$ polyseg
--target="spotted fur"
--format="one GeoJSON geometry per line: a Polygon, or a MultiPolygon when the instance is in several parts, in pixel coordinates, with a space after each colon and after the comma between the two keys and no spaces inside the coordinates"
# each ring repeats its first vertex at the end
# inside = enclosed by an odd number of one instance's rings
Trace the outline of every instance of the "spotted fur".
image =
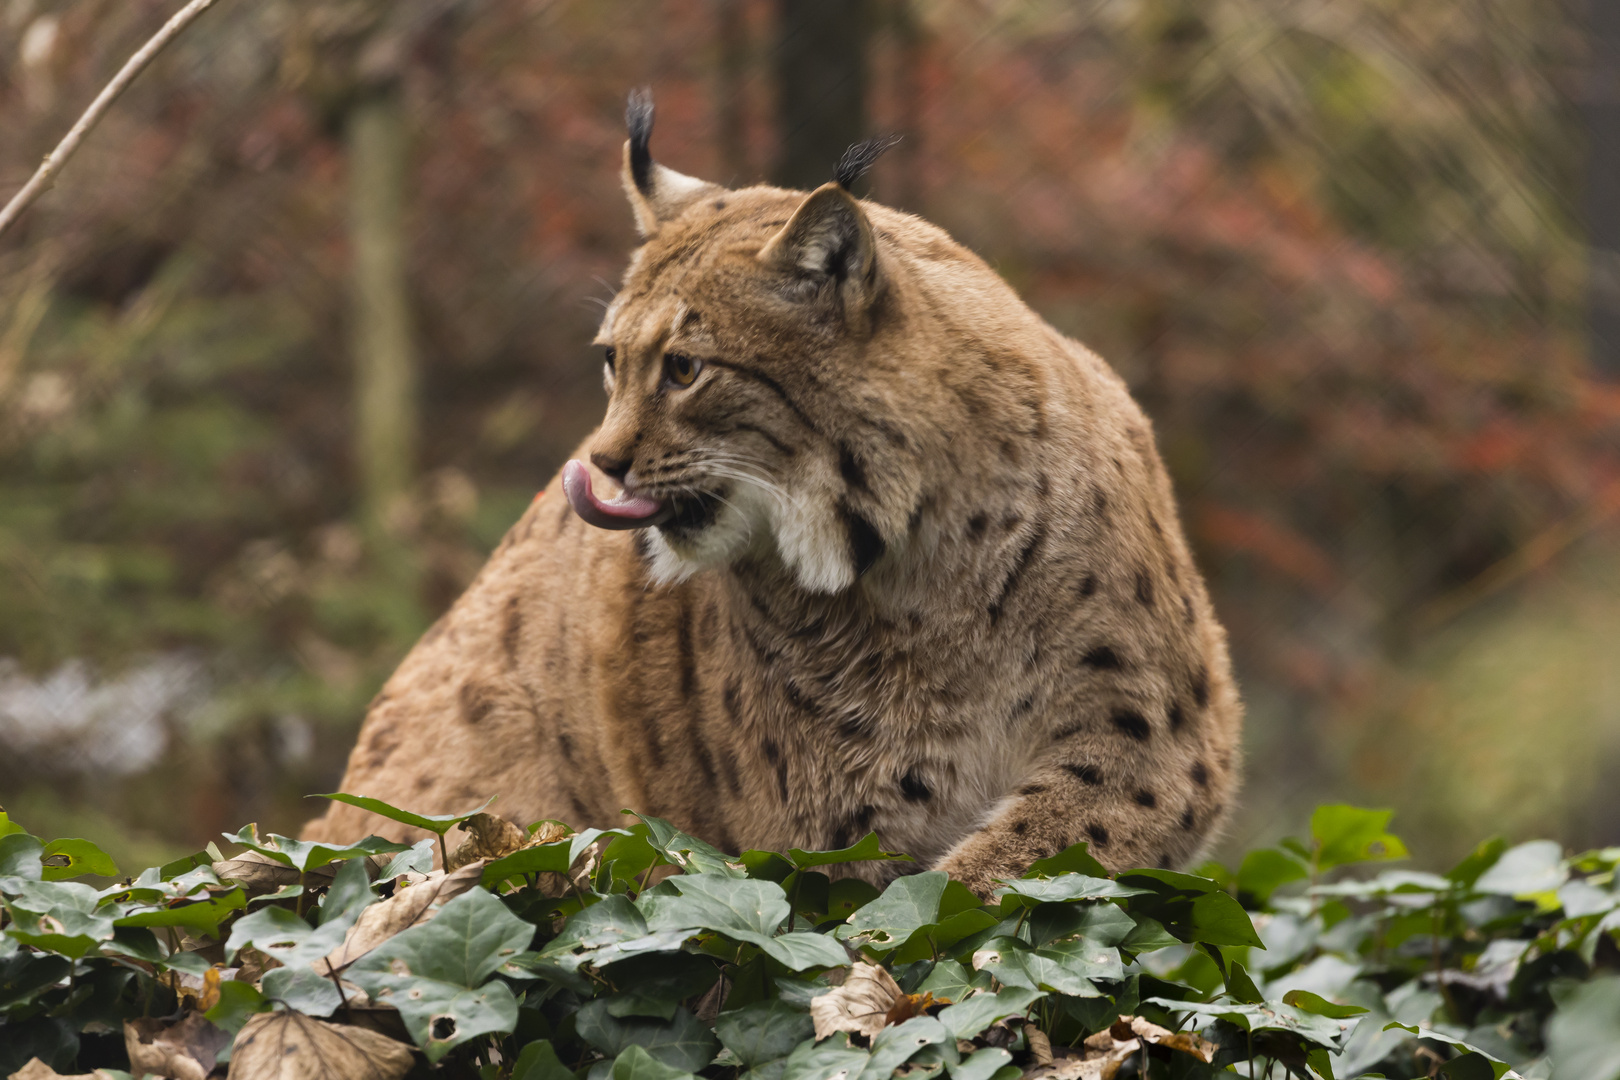
{"type": "MultiPolygon", "coordinates": [[[[1185,864],[1206,846],[1236,794],[1241,710],[1222,632],[1188,550],[1147,419],[1103,360],[1041,321],[984,263],[929,223],[827,186],[809,194],[763,186],[731,191],[672,172],[646,154],[650,104],[636,145],[626,147],[625,186],[645,238],[603,322],[598,343],[613,350],[606,417],[580,453],[681,512],[658,528],[603,532],[575,517],[555,480],[505,538],[475,582],[402,664],[368,713],[342,787],[432,813],[470,808],[491,792],[512,821],[557,817],[578,826],[619,824],[624,806],[664,817],[728,850],[840,846],[875,828],[885,843],[983,890],[1081,839],[1108,867],[1185,864]],[[668,382],[667,356],[696,361],[699,374],[688,388],[668,382]]],[[[339,804],[304,833],[328,841],[410,832],[339,804]]],[[[856,867],[877,879],[895,868],[856,867]]]]}

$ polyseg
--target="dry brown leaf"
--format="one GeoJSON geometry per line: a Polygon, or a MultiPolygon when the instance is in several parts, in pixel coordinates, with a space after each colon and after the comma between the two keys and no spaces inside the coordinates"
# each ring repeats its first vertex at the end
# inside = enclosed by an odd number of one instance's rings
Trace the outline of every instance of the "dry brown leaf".
{"type": "Polygon", "coordinates": [[[233,1046],[229,1074],[230,1080],[399,1080],[411,1067],[415,1056],[410,1047],[364,1028],[327,1023],[288,1010],[255,1015],[240,1031],[233,1046]]]}
{"type": "Polygon", "coordinates": [[[871,1039],[886,1025],[888,1012],[904,996],[898,985],[886,969],[861,961],[852,966],[842,985],[811,1000],[810,1010],[817,1040],[839,1031],[856,1032],[871,1039]]]}
{"type": "Polygon", "coordinates": [[[20,1069],[10,1074],[7,1080],[108,1080],[108,1074],[101,1070],[82,1074],[60,1074],[36,1056],[20,1069]]]}
{"type": "Polygon", "coordinates": [[[1150,1022],[1139,1016],[1122,1016],[1115,1028],[1128,1021],[1130,1031],[1143,1041],[1190,1054],[1207,1064],[1212,1062],[1218,1046],[1193,1032],[1175,1032],[1150,1022]]]}
{"type": "Polygon", "coordinates": [[[257,984],[266,972],[282,966],[279,961],[249,946],[242,949],[238,957],[239,967],[235,979],[239,981],[257,984]]]}
{"type": "Polygon", "coordinates": [[[1124,1041],[1115,1040],[1103,1033],[1109,1044],[1106,1049],[1092,1047],[1092,1041],[1096,1036],[1086,1041],[1087,1057],[1078,1056],[1057,1058],[1050,1064],[1033,1067],[1024,1072],[1024,1080],[1112,1080],[1126,1060],[1141,1049],[1141,1042],[1134,1038],[1124,1041]]]}
{"type": "Polygon", "coordinates": [[[1043,1031],[1032,1024],[1026,1024],[1024,1030],[1028,1045],[1035,1066],[1050,1065],[1053,1061],[1052,1047],[1049,1036],[1043,1031]]]}
{"type": "Polygon", "coordinates": [[[903,1022],[916,1016],[928,1014],[929,1010],[938,1006],[945,1006],[951,1003],[950,998],[935,998],[931,992],[904,995],[891,1007],[886,1016],[886,1026],[903,1022]]]}
{"type": "Polygon", "coordinates": [[[1037,1066],[1024,1071],[1024,1080],[1111,1080],[1126,1060],[1144,1048],[1144,1044],[1152,1044],[1192,1055],[1207,1064],[1213,1061],[1217,1046],[1192,1032],[1174,1032],[1137,1016],[1122,1016],[1109,1028],[1089,1036],[1081,1046],[1083,1056],[1061,1058],[1044,1065],[1040,1064],[1040,1054],[1035,1041],[1035,1029],[1026,1027],[1037,1066]]]}
{"type": "Polygon", "coordinates": [[[457,828],[469,834],[449,856],[445,869],[453,871],[475,860],[494,860],[536,843],[524,829],[501,817],[487,813],[479,813],[460,823],[457,828]]]}
{"type": "Polygon", "coordinates": [[[231,881],[241,884],[251,896],[267,894],[304,880],[309,888],[324,887],[331,884],[336,872],[336,863],[309,872],[306,878],[302,878],[298,870],[252,851],[248,851],[231,859],[213,863],[212,868],[221,881],[231,881]]]}
{"type": "Polygon", "coordinates": [[[428,922],[444,904],[480,884],[485,861],[479,860],[450,872],[433,871],[420,883],[400,888],[388,899],[365,908],[354,925],[347,931],[343,944],[312,966],[323,975],[342,970],[383,942],[405,929],[428,922]]]}
{"type": "Polygon", "coordinates": [[[173,1080],[205,1080],[215,1065],[217,1054],[232,1041],[228,1033],[215,1026],[198,1012],[188,1012],[179,1021],[145,1018],[126,1021],[124,1027],[126,1049],[130,1062],[130,1071],[137,1076],[147,1073],[173,1080]]]}
{"type": "Polygon", "coordinates": [[[572,834],[569,827],[553,820],[547,820],[539,823],[532,838],[532,843],[537,844],[552,843],[563,839],[572,834]]]}

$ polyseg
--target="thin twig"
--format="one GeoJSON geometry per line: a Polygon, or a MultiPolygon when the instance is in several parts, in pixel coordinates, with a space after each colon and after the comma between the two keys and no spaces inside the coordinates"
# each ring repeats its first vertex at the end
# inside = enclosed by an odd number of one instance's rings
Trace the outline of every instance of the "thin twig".
{"type": "Polygon", "coordinates": [[[150,63],[159,52],[218,0],[191,0],[131,57],[92,103],[54,150],[46,157],[29,181],[0,212],[0,235],[36,200],[53,185],[56,175],[76,151],[86,136],[129,85],[150,63]]]}
{"type": "Polygon", "coordinates": [[[341,1008],[346,1010],[350,1007],[338,973],[334,968],[329,958],[323,958],[328,970],[328,975],[336,988],[340,996],[341,1008]]]}

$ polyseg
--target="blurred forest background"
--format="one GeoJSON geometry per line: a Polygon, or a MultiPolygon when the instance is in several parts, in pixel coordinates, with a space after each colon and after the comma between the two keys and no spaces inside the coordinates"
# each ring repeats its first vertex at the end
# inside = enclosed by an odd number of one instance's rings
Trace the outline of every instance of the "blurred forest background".
{"type": "MultiPolygon", "coordinates": [[[[1248,787],[1232,845],[1269,840],[1328,797],[1392,806],[1412,848],[1438,864],[1490,833],[1620,843],[1620,4],[1512,0],[222,0],[122,100],[52,191],[0,243],[0,803],[38,834],[94,836],[127,866],[146,866],[248,820],[291,833],[335,784],[367,699],[602,413],[598,355],[586,345],[634,238],[617,177],[626,89],[650,84],[660,105],[655,154],[678,170],[725,182],[820,183],[845,144],[877,130],[906,136],[872,174],[871,196],[932,218],[990,261],[1044,317],[1109,358],[1153,415],[1192,539],[1229,630],[1250,710],[1248,787]]],[[[179,5],[171,0],[0,0],[0,196],[10,196],[124,59],[179,5]]]]}

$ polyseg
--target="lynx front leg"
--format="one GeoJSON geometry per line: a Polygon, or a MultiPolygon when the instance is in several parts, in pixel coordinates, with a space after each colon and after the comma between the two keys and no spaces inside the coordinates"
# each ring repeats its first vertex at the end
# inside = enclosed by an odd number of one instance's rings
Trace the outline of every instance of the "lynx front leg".
{"type": "Polygon", "coordinates": [[[1092,855],[1112,871],[1144,866],[1172,867],[1193,858],[1222,811],[1212,795],[1208,768],[1195,761],[1178,772],[1174,767],[1149,770],[1123,760],[1114,762],[1115,776],[1107,776],[1102,765],[1083,761],[1047,762],[1024,786],[997,804],[992,819],[945,854],[936,866],[986,898],[999,880],[1014,878],[1025,872],[1030,864],[1084,840],[1092,855]]]}

